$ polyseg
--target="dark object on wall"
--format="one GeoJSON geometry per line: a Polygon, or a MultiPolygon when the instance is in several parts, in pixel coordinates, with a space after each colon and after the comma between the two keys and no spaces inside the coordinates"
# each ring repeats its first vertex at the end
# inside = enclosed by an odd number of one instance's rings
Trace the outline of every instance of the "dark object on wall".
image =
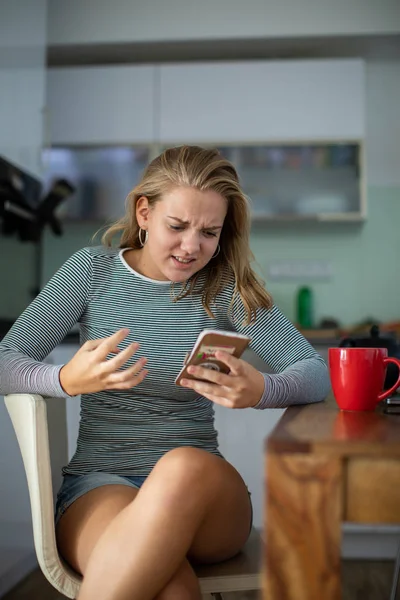
{"type": "MultiPolygon", "coordinates": [[[[400,345],[394,335],[380,336],[379,326],[375,324],[370,328],[370,337],[348,337],[341,340],[338,347],[362,347],[387,348],[388,352],[388,356],[400,359],[400,345]]],[[[388,364],[387,369],[384,386],[384,389],[388,389],[395,384],[398,376],[398,370],[395,364],[388,364]]]]}
{"type": "Polygon", "coordinates": [[[55,235],[62,235],[62,230],[59,220],[55,217],[55,212],[59,205],[75,191],[69,182],[64,179],[59,179],[54,182],[46,196],[41,199],[42,185],[37,179],[0,157],[0,216],[2,223],[2,231],[4,235],[10,235],[17,234],[21,241],[39,242],[44,227],[48,224],[55,235]]]}
{"type": "Polygon", "coordinates": [[[30,242],[34,244],[34,287],[32,291],[32,297],[36,297],[40,291],[42,279],[42,234],[46,225],[50,226],[53,233],[58,236],[62,235],[61,225],[55,214],[56,210],[61,203],[74,193],[75,189],[66,179],[58,179],[53,182],[47,194],[42,198],[42,185],[40,181],[0,156],[0,223],[2,233],[7,236],[17,235],[21,242],[30,242]]]}

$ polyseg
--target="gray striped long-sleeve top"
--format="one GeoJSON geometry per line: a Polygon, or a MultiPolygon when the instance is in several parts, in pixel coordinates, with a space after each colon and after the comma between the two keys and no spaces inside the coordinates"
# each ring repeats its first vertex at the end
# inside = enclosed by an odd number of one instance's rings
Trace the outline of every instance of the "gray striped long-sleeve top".
{"type": "Polygon", "coordinates": [[[125,475],[147,475],[160,457],[170,449],[181,446],[198,447],[219,455],[213,403],[190,390],[177,386],[173,381],[202,329],[236,330],[252,337],[250,347],[273,369],[273,374],[264,374],[265,384],[264,394],[255,408],[279,407],[322,400],[328,392],[329,382],[325,363],[305,339],[275,306],[269,310],[259,308],[255,325],[242,325],[245,312],[240,298],[235,302],[233,314],[229,311],[234,285],[233,281],[224,288],[213,308],[215,319],[209,317],[202,306],[200,295],[190,295],[174,303],[171,297],[170,282],[154,281],[135,272],[127,264],[120,250],[96,247],[79,250],[63,265],[19,318],[0,344],[0,393],[25,392],[57,397],[66,397],[59,381],[59,372],[62,366],[49,365],[42,362],[55,346],[60,343],[76,322],[80,325],[80,342],[109,336],[123,327],[131,331],[120,345],[121,350],[134,341],[141,343],[139,350],[126,366],[130,365],[141,356],[147,356],[149,373],[141,384],[129,390],[110,390],[82,395],[80,426],[76,453],[62,472],[72,474],[83,474],[93,471],[102,471],[125,475]]]}

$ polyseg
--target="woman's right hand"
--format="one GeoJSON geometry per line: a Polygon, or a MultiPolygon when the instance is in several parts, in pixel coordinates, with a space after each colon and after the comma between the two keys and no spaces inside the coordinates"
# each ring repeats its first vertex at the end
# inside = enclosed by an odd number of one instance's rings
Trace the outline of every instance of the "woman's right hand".
{"type": "Polygon", "coordinates": [[[70,361],[61,368],[59,376],[61,386],[68,395],[72,396],[111,389],[128,389],[136,386],[143,381],[148,372],[144,367],[148,358],[141,358],[133,365],[125,369],[120,370],[126,362],[137,351],[139,344],[135,342],[122,351],[118,348],[118,344],[128,336],[129,329],[121,329],[109,337],[101,339],[87,341],[75,354],[70,361]],[[108,354],[115,354],[117,355],[107,360],[108,354]]]}

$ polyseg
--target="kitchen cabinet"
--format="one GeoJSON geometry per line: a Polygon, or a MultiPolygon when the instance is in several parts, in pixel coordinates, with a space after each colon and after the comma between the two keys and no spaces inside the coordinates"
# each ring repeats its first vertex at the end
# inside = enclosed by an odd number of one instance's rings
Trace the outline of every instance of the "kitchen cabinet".
{"type": "Polygon", "coordinates": [[[44,153],[44,177],[46,182],[55,177],[68,177],[78,190],[61,210],[67,218],[102,221],[121,217],[125,197],[137,182],[147,162],[166,146],[187,143],[218,147],[237,167],[245,193],[250,197],[253,220],[297,220],[362,221],[366,215],[364,141],[364,61],[357,59],[317,60],[292,60],[191,63],[113,67],[86,67],[48,70],[48,106],[52,124],[49,147],[44,153]]]}
{"type": "Polygon", "coordinates": [[[243,190],[250,199],[253,220],[279,220],[362,221],[366,214],[366,205],[363,142],[357,141],[336,143],[332,142],[312,142],[264,144],[234,144],[220,147],[220,151],[234,164],[238,172],[243,190]]]}
{"type": "Polygon", "coordinates": [[[69,144],[132,143],[149,143],[154,140],[155,128],[154,104],[156,97],[155,88],[155,67],[150,65],[138,66],[84,67],[49,69],[47,77],[47,108],[48,116],[47,145],[69,144]]]}
{"type": "Polygon", "coordinates": [[[248,141],[337,140],[362,139],[365,133],[364,120],[364,62],[357,59],[342,59],[338,60],[296,60],[254,61],[161,65],[160,70],[160,90],[159,109],[160,113],[159,140],[163,143],[214,143],[248,141]]]}
{"type": "Polygon", "coordinates": [[[222,143],[246,141],[341,140],[361,139],[365,136],[364,115],[365,64],[361,59],[315,59],[311,60],[260,60],[125,66],[54,68],[47,70],[47,108],[49,117],[48,144],[109,144],[155,142],[171,144],[180,143],[222,143]]]}

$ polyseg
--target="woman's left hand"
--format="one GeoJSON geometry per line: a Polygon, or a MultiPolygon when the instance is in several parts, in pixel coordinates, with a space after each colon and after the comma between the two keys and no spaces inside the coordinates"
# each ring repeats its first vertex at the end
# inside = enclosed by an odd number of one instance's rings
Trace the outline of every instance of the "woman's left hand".
{"type": "Polygon", "coordinates": [[[188,367],[188,372],[193,376],[200,379],[182,379],[180,384],[184,387],[191,388],[199,394],[218,404],[230,408],[245,408],[255,406],[259,401],[264,391],[264,378],[262,374],[250,364],[227,353],[222,351],[217,351],[215,357],[220,361],[226,364],[230,370],[229,374],[220,373],[211,369],[195,366],[188,367]]]}

